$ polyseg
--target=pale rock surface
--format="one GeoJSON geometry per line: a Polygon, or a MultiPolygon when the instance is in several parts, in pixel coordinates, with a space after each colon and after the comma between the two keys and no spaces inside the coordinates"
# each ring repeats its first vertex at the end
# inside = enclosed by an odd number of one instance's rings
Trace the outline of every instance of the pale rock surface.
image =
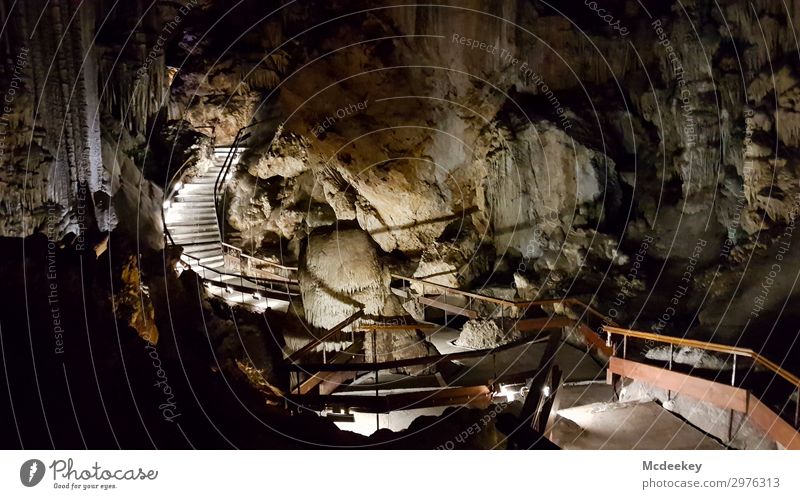
{"type": "MultiPolygon", "coordinates": [[[[674,348],[672,356],[672,361],[676,363],[690,366],[694,368],[703,369],[726,370],[731,368],[731,365],[725,360],[704,350],[683,346],[674,348]]],[[[645,357],[652,360],[669,361],[670,357],[670,348],[667,346],[658,346],[648,350],[645,357]]]]}
{"type": "Polygon", "coordinates": [[[466,322],[458,338],[454,343],[458,346],[474,349],[480,349],[493,348],[514,340],[519,339],[519,335],[513,331],[503,331],[494,320],[475,319],[466,322]]]}

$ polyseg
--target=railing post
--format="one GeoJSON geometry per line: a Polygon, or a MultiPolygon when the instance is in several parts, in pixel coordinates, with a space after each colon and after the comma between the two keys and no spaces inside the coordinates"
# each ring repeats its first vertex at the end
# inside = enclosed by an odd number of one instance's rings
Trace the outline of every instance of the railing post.
{"type": "Polygon", "coordinates": [[[606,346],[610,348],[612,345],[611,332],[607,330],[606,331],[606,346]]]}
{"type": "MultiPolygon", "coordinates": [[[[377,406],[379,394],[379,387],[377,361],[377,343],[376,339],[377,335],[377,330],[373,328],[372,332],[373,346],[373,360],[376,364],[375,371],[375,386],[376,406],[377,406]]],[[[376,409],[376,431],[380,429],[379,417],[380,413],[376,409]]]]}
{"type": "Polygon", "coordinates": [[[799,428],[798,427],[800,420],[800,387],[798,387],[797,390],[797,396],[795,413],[794,424],[795,428],[799,428]]]}
{"type": "MultiPolygon", "coordinates": [[[[445,323],[445,327],[447,327],[448,323],[448,314],[446,306],[444,310],[445,323]]],[[[448,304],[448,297],[447,290],[445,287],[444,294],[444,300],[445,304],[448,304]]]]}
{"type": "Polygon", "coordinates": [[[731,384],[733,386],[735,386],[736,378],[737,359],[737,355],[733,353],[733,363],[732,367],[731,384]]]}
{"type": "Polygon", "coordinates": [[[626,359],[627,357],[627,336],[623,336],[623,359],[626,359]]]}
{"type": "Polygon", "coordinates": [[[669,355],[669,360],[668,367],[670,371],[672,369],[673,359],[673,354],[674,346],[671,342],[670,344],[669,355]]]}

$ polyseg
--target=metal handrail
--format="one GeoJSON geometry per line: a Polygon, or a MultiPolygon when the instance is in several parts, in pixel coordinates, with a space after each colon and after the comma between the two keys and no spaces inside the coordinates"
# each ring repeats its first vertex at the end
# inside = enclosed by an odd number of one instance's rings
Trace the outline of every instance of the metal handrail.
{"type": "Polygon", "coordinates": [[[421,284],[425,286],[432,286],[443,290],[450,294],[454,294],[502,306],[523,308],[532,306],[553,305],[557,304],[568,305],[576,305],[582,307],[591,315],[603,320],[605,324],[616,325],[614,321],[580,300],[573,297],[527,301],[516,301],[493,297],[463,290],[436,283],[422,279],[410,277],[392,273],[391,277],[397,279],[421,284]]]}
{"type": "Polygon", "coordinates": [[[216,129],[214,125],[201,125],[197,126],[193,126],[194,129],[209,129],[211,130],[211,134],[212,144],[216,144],[216,129]]]}
{"type": "Polygon", "coordinates": [[[673,337],[658,334],[632,330],[610,326],[604,326],[603,328],[610,337],[614,335],[654,341],[665,344],[691,347],[709,351],[741,356],[753,359],[754,363],[759,364],[776,374],[798,388],[800,388],[800,377],[799,377],[784,369],[777,364],[751,349],[689,339],[673,337]]]}
{"type": "Polygon", "coordinates": [[[222,242],[222,246],[232,249],[239,252],[242,257],[249,259],[254,260],[267,265],[284,270],[291,271],[297,271],[299,267],[295,266],[289,266],[267,260],[263,258],[255,256],[245,253],[242,249],[224,242],[222,242]]]}
{"type": "MultiPolygon", "coordinates": [[[[755,364],[761,365],[795,387],[798,394],[794,418],[796,427],[800,413],[800,378],[752,349],[738,347],[683,338],[678,338],[651,333],[621,328],[609,318],[577,298],[568,297],[563,299],[530,301],[517,301],[501,299],[462,290],[420,279],[394,274],[390,274],[393,278],[435,287],[445,291],[445,293],[461,295],[466,297],[504,306],[522,307],[560,303],[568,305],[576,305],[584,308],[587,314],[594,316],[603,320],[604,324],[601,328],[608,335],[604,350],[610,358],[615,355],[611,338],[614,334],[623,336],[625,340],[623,344],[623,352],[627,350],[627,337],[653,341],[671,345],[688,346],[710,351],[730,354],[734,356],[734,367],[731,383],[735,383],[735,376],[736,356],[751,358],[755,364]]],[[[587,326],[588,332],[581,327],[581,332],[585,335],[591,332],[592,338],[586,338],[592,343],[598,344],[594,340],[602,341],[597,333],[591,328],[587,326]]],[[[579,322],[580,327],[586,325],[579,322]]],[[[623,353],[623,358],[627,355],[623,353]]]]}
{"type": "Polygon", "coordinates": [[[223,232],[224,234],[224,216],[220,215],[219,197],[218,192],[224,184],[224,179],[227,175],[232,164],[232,160],[235,155],[235,153],[238,149],[239,139],[243,130],[243,128],[236,132],[237,133],[231,146],[230,146],[222,167],[214,183],[213,194],[214,205],[217,222],[220,241],[224,241],[223,232]]]}
{"type": "Polygon", "coordinates": [[[250,136],[244,133],[246,130],[263,122],[264,121],[255,121],[243,127],[238,130],[233,142],[230,146],[221,170],[218,175],[214,185],[214,204],[217,215],[221,241],[224,241],[224,232],[223,225],[224,217],[220,217],[219,194],[224,185],[224,180],[227,176],[233,163],[233,159],[238,152],[241,142],[250,136]]]}
{"type": "Polygon", "coordinates": [[[449,293],[456,294],[500,305],[519,307],[543,305],[560,303],[576,305],[584,307],[587,312],[607,322],[602,328],[609,336],[614,334],[623,336],[655,341],[667,344],[692,347],[751,358],[757,363],[772,371],[800,389],[800,377],[794,375],[752,349],[731,346],[683,338],[679,338],[621,328],[617,326],[607,317],[580,300],[570,297],[562,299],[554,299],[530,301],[517,301],[501,299],[446,286],[421,279],[404,276],[396,274],[390,274],[394,278],[418,283],[445,290],[449,293]]]}
{"type": "MultiPolygon", "coordinates": [[[[243,257],[257,261],[272,267],[288,271],[296,272],[299,269],[295,266],[287,266],[248,254],[242,249],[232,245],[225,243],[224,232],[224,205],[225,197],[223,192],[225,180],[233,165],[233,159],[238,152],[242,142],[249,138],[249,134],[245,133],[246,130],[259,124],[263,123],[263,121],[256,121],[238,130],[233,142],[230,146],[222,167],[215,181],[213,193],[215,213],[217,218],[218,229],[221,243],[224,249],[226,247],[236,250],[243,257]],[[220,206],[220,201],[222,201],[223,206],[220,206]]],[[[273,139],[273,143],[282,130],[282,126],[279,126],[277,133],[273,139]]]]}
{"type": "MultiPolygon", "coordinates": [[[[161,217],[165,235],[171,245],[176,245],[167,226],[164,207],[164,203],[171,200],[175,193],[172,190],[172,188],[178,180],[178,176],[182,179],[186,172],[186,168],[189,163],[188,158],[172,175],[164,186],[164,199],[161,206],[161,217]]],[[[202,125],[193,127],[194,129],[207,128],[211,130],[212,150],[215,146],[216,138],[216,130],[215,126],[209,125],[202,125]]]]}
{"type": "MultiPolygon", "coordinates": [[[[558,304],[567,306],[574,305],[583,307],[587,314],[603,319],[604,325],[617,325],[614,321],[578,299],[570,297],[559,299],[552,299],[528,301],[515,301],[492,297],[439,284],[420,279],[392,273],[391,277],[396,279],[419,283],[425,286],[432,286],[444,290],[445,294],[461,295],[467,298],[483,301],[501,306],[524,308],[535,306],[552,305],[558,304]]],[[[577,331],[584,336],[590,349],[595,348],[606,356],[611,356],[612,350],[605,345],[602,339],[595,330],[583,322],[578,322],[580,326],[577,331]]]]}
{"type": "MultiPolygon", "coordinates": [[[[229,272],[221,271],[215,268],[212,268],[200,263],[200,258],[187,254],[181,255],[196,261],[196,266],[213,273],[223,276],[229,276],[247,280],[265,289],[285,294],[288,296],[298,296],[300,292],[293,292],[288,289],[288,283],[284,281],[264,278],[256,278],[243,274],[238,274],[229,272]],[[263,284],[265,282],[269,284],[281,286],[286,288],[286,291],[279,291],[272,287],[268,287],[263,284]]],[[[217,282],[216,280],[209,278],[203,277],[203,280],[217,282]]],[[[222,281],[217,281],[223,285],[227,286],[229,284],[222,281]]]]}

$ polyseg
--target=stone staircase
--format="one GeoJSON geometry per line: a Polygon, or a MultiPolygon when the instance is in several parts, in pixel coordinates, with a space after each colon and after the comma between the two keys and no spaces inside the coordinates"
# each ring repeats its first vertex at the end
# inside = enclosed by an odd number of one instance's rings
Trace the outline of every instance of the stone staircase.
{"type": "MultiPolygon", "coordinates": [[[[227,271],[214,200],[214,188],[229,153],[233,154],[230,172],[234,171],[241,156],[241,147],[232,152],[230,147],[215,147],[212,166],[195,176],[175,184],[164,204],[164,214],[165,228],[173,244],[183,247],[182,265],[190,268],[202,278],[206,287],[210,293],[232,303],[245,305],[257,311],[268,309],[287,310],[291,293],[286,284],[271,283],[243,277],[227,271]]],[[[223,184],[228,178],[222,178],[223,184]]]]}

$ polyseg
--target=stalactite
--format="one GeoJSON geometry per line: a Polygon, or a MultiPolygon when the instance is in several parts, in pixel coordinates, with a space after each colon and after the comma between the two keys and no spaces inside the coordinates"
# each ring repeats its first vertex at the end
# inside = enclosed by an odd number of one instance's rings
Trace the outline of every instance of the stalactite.
{"type": "MultiPolygon", "coordinates": [[[[37,0],[20,14],[21,31],[31,34],[31,77],[34,95],[41,99],[37,104],[37,114],[33,117],[37,126],[46,130],[42,145],[53,157],[47,177],[49,202],[69,212],[66,230],[76,234],[85,229],[86,220],[83,215],[99,192],[110,196],[110,179],[102,165],[97,88],[96,53],[92,45],[94,38],[94,10],[89,2],[78,7],[68,0],[55,0],[48,2],[37,0]]],[[[94,205],[94,217],[100,230],[109,231],[117,224],[111,206],[94,205]]]]}

